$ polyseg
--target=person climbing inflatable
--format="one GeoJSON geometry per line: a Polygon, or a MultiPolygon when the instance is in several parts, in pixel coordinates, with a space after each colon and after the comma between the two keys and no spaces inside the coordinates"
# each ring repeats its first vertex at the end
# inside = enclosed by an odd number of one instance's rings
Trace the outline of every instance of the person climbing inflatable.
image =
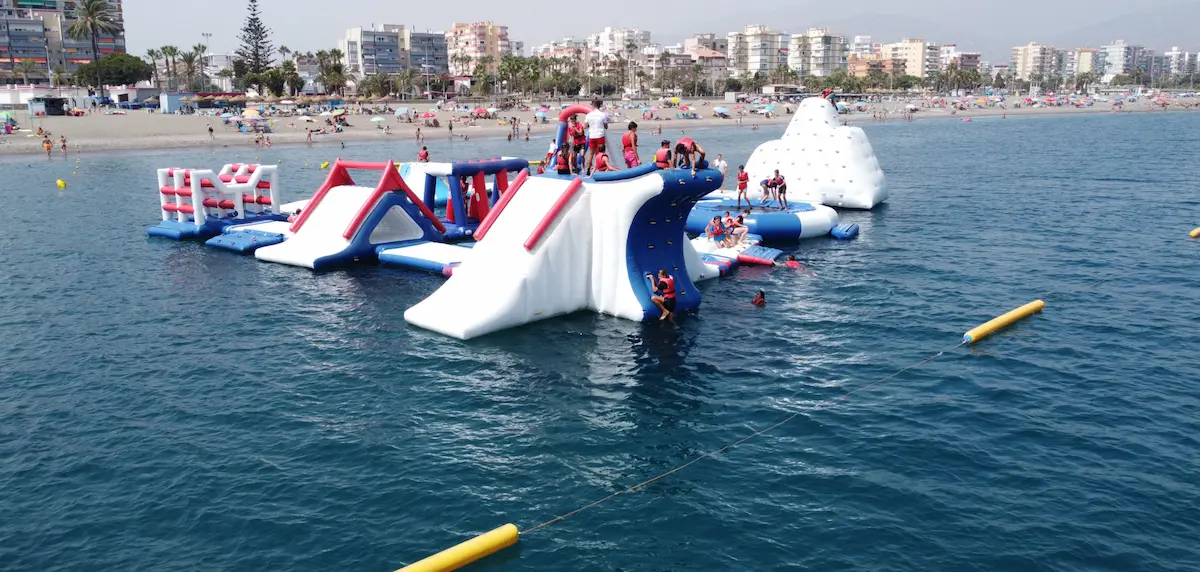
{"type": "Polygon", "coordinates": [[[651,300],[663,313],[660,317],[660,321],[674,317],[674,312],[676,305],[676,294],[673,277],[669,275],[665,269],[659,269],[657,280],[652,274],[647,274],[645,277],[656,283],[654,289],[657,295],[653,296],[651,300]]]}

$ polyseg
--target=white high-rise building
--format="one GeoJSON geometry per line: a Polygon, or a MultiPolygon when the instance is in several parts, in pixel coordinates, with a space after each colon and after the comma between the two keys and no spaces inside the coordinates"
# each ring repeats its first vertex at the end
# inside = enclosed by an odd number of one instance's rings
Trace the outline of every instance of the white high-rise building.
{"type": "Polygon", "coordinates": [[[802,34],[791,34],[788,50],[788,66],[802,77],[810,76],[827,77],[837,70],[847,70],[847,42],[844,36],[834,34],[823,28],[812,28],[802,34]]]}
{"type": "Polygon", "coordinates": [[[379,73],[399,73],[406,64],[408,56],[402,40],[405,26],[384,24],[369,28],[356,27],[347,30],[345,36],[337,45],[343,54],[343,62],[347,70],[360,78],[379,73]]]}
{"type": "Polygon", "coordinates": [[[727,33],[728,51],[728,62],[730,75],[735,78],[751,77],[756,73],[767,75],[787,65],[788,48],[790,37],[785,33],[774,31],[763,25],[745,26],[744,31],[727,33]]]}
{"type": "Polygon", "coordinates": [[[853,37],[849,47],[849,54],[853,54],[861,57],[865,57],[879,52],[881,44],[872,42],[872,36],[859,35],[853,37]]]}
{"type": "Polygon", "coordinates": [[[1194,52],[1181,51],[1179,47],[1173,47],[1162,55],[1166,59],[1165,73],[1174,76],[1188,75],[1196,72],[1197,54],[1194,52]]]}
{"type": "Polygon", "coordinates": [[[1026,45],[1013,47],[1011,58],[1011,64],[1015,78],[1021,80],[1031,80],[1035,74],[1047,78],[1056,72],[1056,50],[1052,47],[1032,42],[1026,45]]]}
{"type": "Polygon", "coordinates": [[[599,33],[590,35],[586,41],[588,49],[595,53],[601,60],[616,56],[627,57],[631,51],[635,53],[652,44],[650,31],[637,28],[619,28],[607,27],[599,33]]]}
{"type": "Polygon", "coordinates": [[[1144,50],[1143,46],[1127,44],[1124,40],[1118,40],[1109,45],[1101,46],[1095,71],[1101,74],[1101,82],[1110,83],[1115,76],[1132,74],[1144,50]]]}

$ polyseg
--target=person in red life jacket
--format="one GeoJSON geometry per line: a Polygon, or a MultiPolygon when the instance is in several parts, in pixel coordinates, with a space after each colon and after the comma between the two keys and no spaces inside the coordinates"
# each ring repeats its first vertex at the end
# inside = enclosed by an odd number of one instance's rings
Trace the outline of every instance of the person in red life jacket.
{"type": "Polygon", "coordinates": [[[556,172],[561,175],[570,175],[574,172],[573,164],[573,156],[570,143],[564,142],[557,155],[556,162],[556,172]]]}
{"type": "Polygon", "coordinates": [[[764,290],[758,290],[755,295],[752,301],[752,304],[757,307],[764,307],[766,303],[765,294],[764,290]]]}
{"type": "Polygon", "coordinates": [[[773,184],[773,179],[769,178],[761,181],[760,184],[762,192],[762,198],[761,196],[760,206],[765,206],[769,200],[777,200],[778,198],[775,192],[775,188],[773,184]]]}
{"type": "Polygon", "coordinates": [[[801,271],[810,276],[816,276],[816,274],[807,268],[801,263],[797,261],[794,255],[788,255],[785,261],[775,263],[776,266],[786,267],[790,269],[801,271]]]}
{"type": "Polygon", "coordinates": [[[594,172],[618,171],[619,169],[613,165],[609,156],[606,151],[606,145],[602,143],[597,147],[594,160],[595,166],[594,172]]]}
{"type": "Polygon", "coordinates": [[[665,269],[660,269],[657,278],[650,274],[645,276],[655,283],[654,289],[657,294],[651,298],[652,302],[662,311],[660,321],[669,318],[673,318],[676,305],[676,295],[674,278],[669,275],[665,269]]]}
{"type": "Polygon", "coordinates": [[[744,165],[739,165],[739,170],[737,176],[737,208],[741,209],[741,201],[744,196],[748,206],[750,203],[747,192],[748,187],[749,175],[745,170],[744,165]]]}
{"type": "Polygon", "coordinates": [[[697,169],[702,169],[707,168],[706,155],[704,150],[700,145],[690,138],[684,137],[677,142],[675,146],[675,153],[677,157],[678,168],[690,168],[694,177],[697,169]]]}
{"type": "Polygon", "coordinates": [[[775,190],[780,205],[779,210],[788,210],[788,204],[786,196],[786,190],[787,188],[785,180],[777,168],[774,172],[774,176],[772,179],[772,184],[775,190]]]}
{"type": "Polygon", "coordinates": [[[725,239],[725,227],[720,216],[714,216],[705,229],[705,234],[713,241],[719,243],[723,243],[725,239]]]}
{"type": "Polygon", "coordinates": [[[723,221],[727,229],[733,224],[734,220],[730,212],[731,211],[726,211],[723,218],[723,221]]]}
{"type": "Polygon", "coordinates": [[[660,169],[669,169],[671,165],[672,156],[670,148],[670,142],[667,140],[662,140],[660,149],[657,150],[654,157],[655,165],[660,169]]]}
{"type": "Polygon", "coordinates": [[[628,125],[628,131],[621,137],[622,145],[623,157],[628,168],[633,168],[640,165],[640,160],[637,149],[638,138],[637,131],[638,126],[636,122],[630,121],[628,125]]]}
{"type": "Polygon", "coordinates": [[[418,155],[418,162],[429,162],[429,153],[426,146],[423,146],[421,150],[418,155]]]}
{"type": "Polygon", "coordinates": [[[722,245],[726,247],[734,247],[745,241],[748,233],[748,228],[746,225],[744,216],[740,215],[727,225],[726,239],[722,245]]]}
{"type": "Polygon", "coordinates": [[[578,170],[577,166],[580,162],[580,158],[586,149],[587,143],[587,132],[585,126],[577,121],[576,116],[572,115],[569,120],[568,135],[572,144],[572,153],[570,153],[569,162],[573,170],[578,170]]]}

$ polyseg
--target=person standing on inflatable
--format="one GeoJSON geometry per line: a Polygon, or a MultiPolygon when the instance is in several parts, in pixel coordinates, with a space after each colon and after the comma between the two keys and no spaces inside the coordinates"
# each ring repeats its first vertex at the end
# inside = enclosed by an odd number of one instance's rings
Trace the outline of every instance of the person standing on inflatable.
{"type": "Polygon", "coordinates": [[[628,125],[628,131],[622,135],[622,143],[623,157],[628,168],[633,168],[640,165],[640,160],[637,150],[637,144],[638,140],[637,131],[638,126],[636,122],[630,121],[628,125]]]}
{"type": "Polygon", "coordinates": [[[657,150],[654,157],[655,165],[660,169],[669,169],[671,166],[672,157],[669,140],[662,140],[660,149],[657,150]]]}
{"type": "Polygon", "coordinates": [[[582,154],[586,153],[587,135],[586,128],[578,122],[576,116],[572,115],[569,119],[568,133],[572,146],[568,155],[569,164],[573,172],[578,171],[578,166],[582,160],[582,154]]]}
{"type": "Polygon", "coordinates": [[[780,173],[778,169],[774,169],[774,176],[771,182],[776,192],[780,210],[787,210],[789,207],[786,196],[787,187],[785,179],[780,173]]]}
{"type": "Polygon", "coordinates": [[[605,143],[606,131],[608,125],[609,115],[601,109],[603,104],[601,100],[592,101],[594,109],[585,116],[585,120],[588,128],[588,153],[586,162],[585,173],[590,175],[596,155],[601,144],[605,143]]]}
{"type": "Polygon", "coordinates": [[[744,165],[739,165],[739,170],[737,176],[737,208],[741,210],[741,201],[744,196],[749,207],[750,204],[748,196],[748,187],[749,175],[745,170],[744,165]]]}
{"type": "Polygon", "coordinates": [[[665,269],[659,269],[657,280],[652,274],[646,274],[646,277],[656,283],[654,289],[657,295],[653,296],[651,300],[663,313],[660,317],[660,321],[674,317],[674,311],[676,307],[676,295],[675,291],[674,278],[669,275],[665,269]]]}

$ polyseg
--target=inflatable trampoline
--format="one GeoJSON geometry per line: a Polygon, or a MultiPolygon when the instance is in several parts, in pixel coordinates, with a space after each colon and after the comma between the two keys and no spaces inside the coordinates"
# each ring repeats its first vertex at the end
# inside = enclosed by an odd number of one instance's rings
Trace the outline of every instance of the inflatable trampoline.
{"type": "MultiPolygon", "coordinates": [[[[839,217],[835,210],[826,206],[790,201],[788,210],[779,210],[777,202],[769,201],[763,206],[759,200],[754,200],[750,216],[745,220],[749,233],[760,236],[764,242],[781,241],[790,241],[827,235],[839,223],[839,217]]],[[[708,223],[716,216],[724,217],[726,212],[735,217],[746,208],[746,202],[740,210],[736,201],[716,194],[698,202],[689,213],[685,228],[690,234],[703,234],[708,223]]]]}

